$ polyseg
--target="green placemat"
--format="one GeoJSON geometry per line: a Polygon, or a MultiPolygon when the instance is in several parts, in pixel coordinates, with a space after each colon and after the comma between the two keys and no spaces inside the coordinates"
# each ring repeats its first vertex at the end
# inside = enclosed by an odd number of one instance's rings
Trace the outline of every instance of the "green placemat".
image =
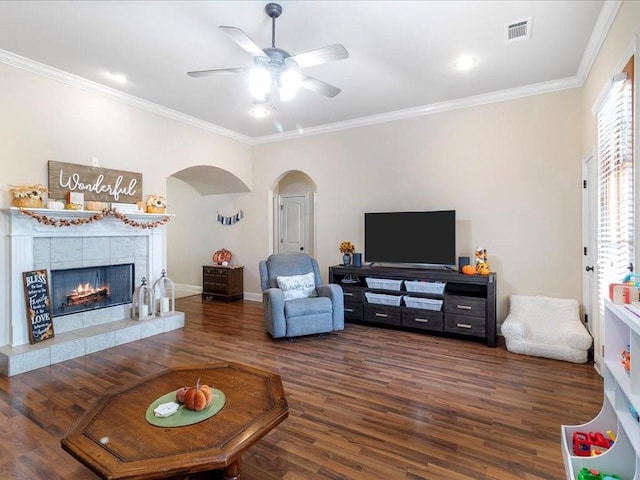
{"type": "Polygon", "coordinates": [[[166,394],[153,401],[149,406],[146,412],[146,419],[150,424],[161,427],[179,427],[194,424],[210,418],[222,409],[226,400],[225,394],[221,391],[212,387],[213,398],[211,404],[206,408],[200,411],[195,411],[187,409],[184,405],[180,405],[178,411],[174,414],[168,417],[155,417],[154,410],[161,404],[175,401],[177,390],[166,394]]]}

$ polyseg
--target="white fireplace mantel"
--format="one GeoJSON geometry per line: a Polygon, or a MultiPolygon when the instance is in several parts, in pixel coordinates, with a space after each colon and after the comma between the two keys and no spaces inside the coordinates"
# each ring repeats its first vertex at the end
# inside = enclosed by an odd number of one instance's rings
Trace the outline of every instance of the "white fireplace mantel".
{"type": "MultiPolygon", "coordinates": [[[[156,224],[155,228],[151,228],[151,224],[165,217],[174,215],[135,213],[122,213],[128,219],[141,225],[132,226],[111,215],[95,221],[71,226],[58,226],[48,225],[24,213],[22,208],[0,209],[0,230],[3,234],[0,244],[0,346],[15,347],[29,344],[28,328],[22,281],[22,273],[34,269],[34,239],[39,238],[116,237],[146,237],[148,244],[146,266],[145,276],[149,279],[160,278],[162,268],[166,268],[166,226],[156,224]]],[[[27,209],[41,218],[75,220],[87,219],[99,212],[69,210],[27,209]]]]}

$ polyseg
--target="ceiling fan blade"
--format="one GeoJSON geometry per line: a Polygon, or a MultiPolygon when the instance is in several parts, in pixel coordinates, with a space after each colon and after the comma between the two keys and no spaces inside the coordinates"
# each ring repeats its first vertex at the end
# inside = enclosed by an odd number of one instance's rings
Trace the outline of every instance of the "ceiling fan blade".
{"type": "Polygon", "coordinates": [[[342,91],[339,88],[317,79],[301,73],[302,81],[301,85],[309,90],[319,93],[328,97],[332,98],[339,94],[342,91]]]}
{"type": "Polygon", "coordinates": [[[287,58],[287,62],[293,61],[301,68],[313,66],[347,58],[349,57],[349,54],[343,45],[339,44],[334,44],[287,58]]]}
{"type": "Polygon", "coordinates": [[[217,69],[198,71],[192,71],[186,73],[192,77],[201,77],[222,74],[243,73],[247,68],[228,68],[226,69],[217,69]]]}
{"type": "Polygon", "coordinates": [[[250,54],[255,57],[264,57],[268,58],[267,54],[257,45],[241,30],[239,28],[227,26],[219,26],[219,30],[225,32],[233,41],[250,54]]]}

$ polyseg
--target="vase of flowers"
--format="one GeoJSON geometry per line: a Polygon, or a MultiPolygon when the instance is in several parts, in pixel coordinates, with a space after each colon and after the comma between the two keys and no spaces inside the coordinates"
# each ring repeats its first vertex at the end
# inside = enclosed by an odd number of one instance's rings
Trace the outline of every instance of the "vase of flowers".
{"type": "Polygon", "coordinates": [[[353,243],[349,241],[342,241],[339,247],[339,251],[343,254],[343,258],[342,265],[346,266],[350,265],[351,261],[351,256],[355,251],[355,247],[353,243]]]}
{"type": "Polygon", "coordinates": [[[165,196],[155,195],[151,195],[147,198],[146,205],[146,212],[149,213],[161,214],[165,212],[167,204],[165,196]]]}

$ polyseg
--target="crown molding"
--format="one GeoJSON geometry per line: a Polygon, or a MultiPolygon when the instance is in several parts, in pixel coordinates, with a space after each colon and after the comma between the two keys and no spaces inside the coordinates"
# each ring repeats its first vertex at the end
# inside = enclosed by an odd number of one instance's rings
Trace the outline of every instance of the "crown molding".
{"type": "Polygon", "coordinates": [[[623,2],[622,0],[605,0],[589,40],[586,47],[576,75],[581,81],[581,85],[584,85],[588,75],[602,46],[620,8],[623,2]]]}
{"type": "Polygon", "coordinates": [[[315,127],[254,138],[252,144],[264,144],[308,136],[324,134],[349,129],[362,127],[439,113],[476,106],[499,102],[574,88],[582,86],[582,82],[576,76],[563,79],[546,82],[474,96],[389,112],[315,127]]]}
{"type": "Polygon", "coordinates": [[[253,143],[251,138],[236,132],[199,119],[160,105],[97,83],[78,76],[15,54],[11,52],[0,49],[0,62],[31,72],[104,97],[183,123],[248,144],[253,143]]]}
{"type": "Polygon", "coordinates": [[[575,76],[553,81],[546,82],[469,97],[391,112],[341,122],[254,138],[252,144],[262,144],[334,132],[347,129],[372,125],[465,108],[553,92],[583,86],[609,30],[624,0],[605,0],[591,35],[575,76]]]}
{"type": "Polygon", "coordinates": [[[253,138],[145,100],[32,60],[0,49],[0,62],[109,98],[147,111],[174,120],[251,145],[264,144],[373,125],[476,106],[553,92],[583,86],[609,30],[624,0],[605,0],[575,76],[486,94],[394,111],[355,119],[253,138]]]}

